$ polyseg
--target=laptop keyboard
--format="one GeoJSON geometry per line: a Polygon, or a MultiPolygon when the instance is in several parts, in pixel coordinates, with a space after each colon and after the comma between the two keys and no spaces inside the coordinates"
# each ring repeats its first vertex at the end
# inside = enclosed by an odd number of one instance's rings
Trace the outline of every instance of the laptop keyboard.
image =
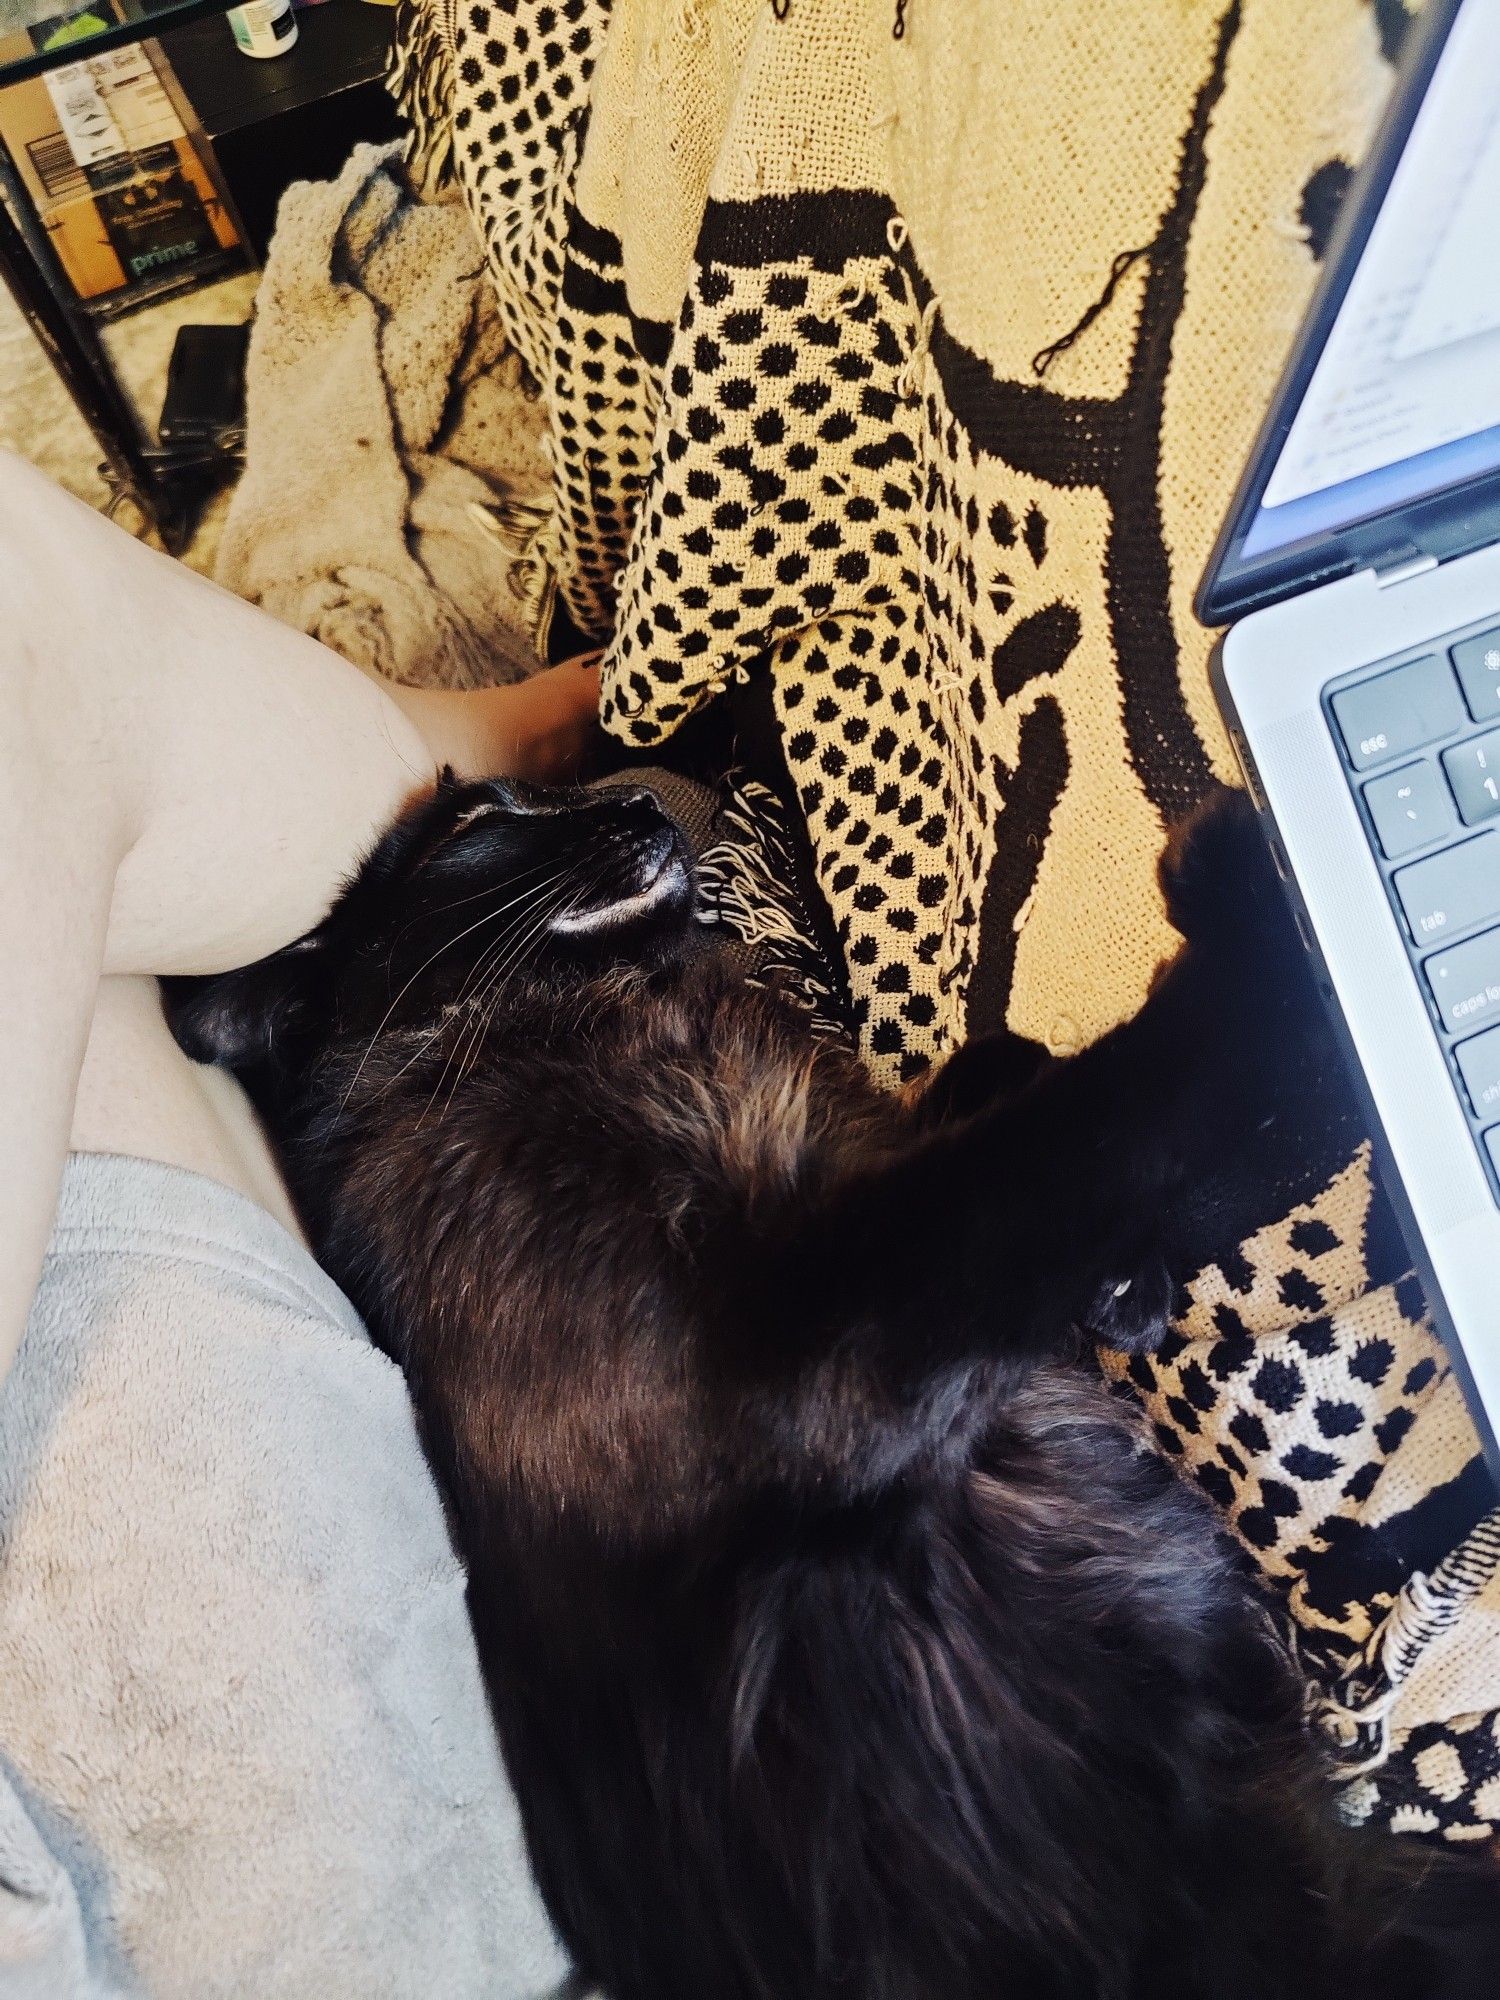
{"type": "Polygon", "coordinates": [[[1413,657],[1337,681],[1324,691],[1325,709],[1374,853],[1494,1192],[1500,1199],[1500,627],[1499,623],[1427,645],[1413,657]]]}

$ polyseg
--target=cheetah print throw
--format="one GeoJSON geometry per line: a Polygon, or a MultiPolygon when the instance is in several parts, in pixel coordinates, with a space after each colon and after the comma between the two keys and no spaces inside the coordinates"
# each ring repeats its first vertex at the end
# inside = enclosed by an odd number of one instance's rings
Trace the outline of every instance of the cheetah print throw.
{"type": "MultiPolygon", "coordinates": [[[[403,0],[396,77],[423,174],[457,179],[481,234],[505,329],[544,411],[553,490],[545,552],[572,623],[605,645],[604,719],[618,738],[656,757],[692,716],[731,715],[758,768],[739,801],[780,799],[814,939],[797,942],[805,991],[835,1005],[877,1074],[898,1086],[973,1033],[998,1025],[1067,1052],[1133,1012],[1173,943],[1154,880],[1165,828],[1231,767],[1190,596],[1314,279],[1338,203],[1384,101],[1407,13],[1400,0],[439,0],[403,0]]],[[[1355,1817],[1462,1842],[1500,1828],[1500,1519],[1458,1392],[1370,1176],[1367,1150],[1317,1134],[1261,1163],[1234,1243],[1207,1245],[1187,1314],[1160,1356],[1104,1364],[1173,1460],[1210,1496],[1283,1603],[1355,1817]]]]}

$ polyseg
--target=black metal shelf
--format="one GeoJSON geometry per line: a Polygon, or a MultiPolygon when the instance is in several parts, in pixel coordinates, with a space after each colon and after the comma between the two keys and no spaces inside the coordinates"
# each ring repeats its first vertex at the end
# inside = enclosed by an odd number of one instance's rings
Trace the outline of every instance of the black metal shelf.
{"type": "Polygon", "coordinates": [[[249,59],[238,50],[223,15],[171,28],[159,37],[168,59],[210,142],[314,105],[324,105],[344,92],[381,80],[389,54],[393,31],[393,9],[363,0],[325,0],[297,10],[298,40],[288,52],[262,60],[249,59]]]}
{"type": "MultiPolygon", "coordinates": [[[[394,28],[392,9],[362,0],[332,0],[298,11],[298,43],[282,56],[259,62],[240,53],[224,18],[225,0],[118,0],[111,11],[127,15],[101,32],[0,63],[1,86],[133,41],[157,37],[217,163],[215,178],[236,214],[245,248],[197,259],[190,270],[168,270],[91,302],[79,301],[0,141],[0,280],[11,289],[61,380],[96,435],[112,489],[135,499],[172,547],[179,542],[206,487],[234,458],[238,427],[204,443],[164,445],[156,440],[122,385],[100,340],[99,326],[264,256],[280,195],[290,180],[332,178],[356,142],[391,140],[400,130],[394,107],[381,86],[394,28]]],[[[72,0],[0,0],[0,32],[61,23],[78,11],[72,0]]]]}
{"type": "Polygon", "coordinates": [[[273,230],[277,203],[288,181],[334,178],[358,141],[394,139],[400,129],[395,107],[382,86],[394,28],[393,9],[365,0],[324,0],[324,4],[298,9],[298,40],[289,52],[259,62],[240,54],[222,17],[199,20],[162,35],[160,44],[210,146],[253,255],[263,260],[273,230]]]}

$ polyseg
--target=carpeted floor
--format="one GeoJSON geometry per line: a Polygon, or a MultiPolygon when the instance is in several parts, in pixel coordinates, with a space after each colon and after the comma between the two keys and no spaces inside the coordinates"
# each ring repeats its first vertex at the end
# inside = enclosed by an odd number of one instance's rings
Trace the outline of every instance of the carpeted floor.
{"type": "MultiPolygon", "coordinates": [[[[70,490],[97,507],[104,504],[108,493],[98,473],[99,450],[7,291],[0,286],[0,442],[31,460],[70,490]]],[[[178,327],[185,323],[224,323],[247,319],[252,307],[259,274],[245,273],[141,312],[105,330],[104,338],[120,373],[153,425],[162,401],[169,357],[178,327]]],[[[228,495],[227,487],[206,508],[184,558],[193,568],[210,571],[228,495]]]]}

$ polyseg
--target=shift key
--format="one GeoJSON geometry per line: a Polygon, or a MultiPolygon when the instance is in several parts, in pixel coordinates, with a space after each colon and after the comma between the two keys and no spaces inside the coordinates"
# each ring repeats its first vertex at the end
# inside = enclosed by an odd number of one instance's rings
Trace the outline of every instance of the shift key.
{"type": "Polygon", "coordinates": [[[1458,1045],[1456,1055],[1470,1101],[1477,1116],[1486,1122],[1500,1113],[1500,1029],[1492,1028],[1458,1045]]]}
{"type": "Polygon", "coordinates": [[[1398,871],[1392,879],[1414,938],[1421,944],[1462,931],[1500,915],[1500,834],[1487,833],[1398,871]]]}

